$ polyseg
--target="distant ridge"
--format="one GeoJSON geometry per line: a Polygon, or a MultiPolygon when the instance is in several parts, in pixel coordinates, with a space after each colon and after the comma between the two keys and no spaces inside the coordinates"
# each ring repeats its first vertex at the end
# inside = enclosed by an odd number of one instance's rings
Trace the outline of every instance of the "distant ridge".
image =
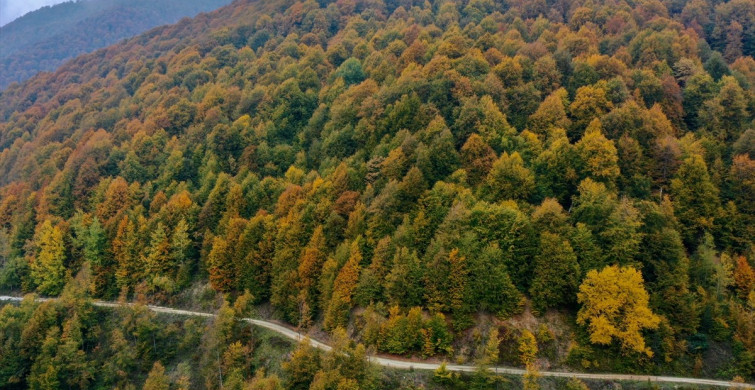
{"type": "Polygon", "coordinates": [[[192,17],[199,13],[213,10],[230,2],[229,0],[83,0],[66,2],[53,6],[47,6],[27,14],[0,28],[0,89],[6,88],[10,83],[23,81],[41,71],[53,71],[68,59],[112,44],[122,39],[136,35],[156,26],[173,23],[184,17],[192,17]]]}

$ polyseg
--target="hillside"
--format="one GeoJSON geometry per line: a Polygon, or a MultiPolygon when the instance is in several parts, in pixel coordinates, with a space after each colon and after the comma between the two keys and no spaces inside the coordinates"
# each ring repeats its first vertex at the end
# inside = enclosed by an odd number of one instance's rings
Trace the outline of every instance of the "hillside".
{"type": "Polygon", "coordinates": [[[0,89],[7,87],[11,83],[25,80],[41,71],[53,71],[67,60],[77,56],[115,43],[122,39],[134,36],[160,25],[174,23],[184,17],[192,17],[201,12],[207,12],[229,3],[231,0],[190,1],[166,0],[149,1],[143,0],[85,0],[44,7],[28,14],[0,28],[0,89]]]}
{"type": "MultiPolygon", "coordinates": [[[[58,296],[77,274],[91,297],[186,305],[208,296],[233,306],[240,296],[291,325],[329,336],[358,356],[368,348],[398,356],[473,364],[670,375],[755,380],[755,59],[755,4],[751,1],[581,1],[404,0],[274,1],[238,0],[216,11],[178,22],[72,60],[53,73],[44,73],[0,92],[0,290],[58,296]]],[[[381,388],[373,377],[334,359],[281,378],[285,388],[381,388]]],[[[441,371],[436,378],[446,388],[489,388],[497,381],[480,371],[469,384],[441,371]]],[[[217,354],[248,363],[240,377],[251,382],[257,367],[239,349],[219,342],[217,354]]],[[[20,362],[0,349],[0,365],[33,367],[35,357],[20,362]]],[[[306,366],[308,352],[294,353],[291,360],[306,366]]],[[[66,327],[59,315],[42,328],[66,327]]]]}

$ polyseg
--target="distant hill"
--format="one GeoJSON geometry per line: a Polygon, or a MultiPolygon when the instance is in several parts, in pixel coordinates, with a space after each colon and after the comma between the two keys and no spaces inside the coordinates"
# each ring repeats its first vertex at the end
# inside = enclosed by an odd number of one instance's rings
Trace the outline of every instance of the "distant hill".
{"type": "Polygon", "coordinates": [[[44,7],[28,14],[0,28],[0,89],[6,88],[10,83],[23,81],[41,71],[52,71],[71,58],[117,42],[122,39],[136,35],[156,26],[173,23],[184,17],[192,17],[199,13],[213,10],[230,2],[230,0],[83,0],[44,7]]]}

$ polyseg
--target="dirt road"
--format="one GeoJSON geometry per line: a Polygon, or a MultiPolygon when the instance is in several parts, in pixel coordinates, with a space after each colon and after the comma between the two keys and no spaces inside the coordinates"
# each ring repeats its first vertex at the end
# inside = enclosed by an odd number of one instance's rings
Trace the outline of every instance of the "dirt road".
{"type": "MultiPolygon", "coordinates": [[[[666,383],[696,385],[746,389],[755,389],[755,384],[745,384],[709,379],[661,376],[616,374],[606,373],[590,373],[547,371],[541,371],[540,375],[546,377],[574,378],[592,380],[619,381],[632,381],[656,383],[666,383]]],[[[376,356],[372,356],[368,359],[373,363],[381,366],[400,369],[429,370],[437,370],[441,364],[415,361],[408,361],[376,356]]],[[[299,341],[306,337],[293,329],[277,323],[253,318],[246,318],[242,320],[257,326],[273,331],[291,339],[299,341]]],[[[202,317],[214,317],[214,314],[202,312],[191,311],[166,307],[149,305],[148,308],[158,313],[202,317]]],[[[492,367],[491,370],[499,374],[518,375],[524,375],[526,370],[510,367],[492,367]]],[[[473,372],[477,368],[472,365],[461,365],[447,364],[446,369],[450,371],[463,372],[473,372]]],[[[330,346],[322,342],[310,338],[309,342],[313,347],[327,351],[331,350],[330,346]]],[[[116,302],[94,301],[94,306],[105,307],[117,307],[121,304],[116,302]]],[[[22,298],[6,296],[0,296],[0,301],[21,301],[22,298]]],[[[39,298],[40,301],[45,301],[45,298],[39,298]]]]}

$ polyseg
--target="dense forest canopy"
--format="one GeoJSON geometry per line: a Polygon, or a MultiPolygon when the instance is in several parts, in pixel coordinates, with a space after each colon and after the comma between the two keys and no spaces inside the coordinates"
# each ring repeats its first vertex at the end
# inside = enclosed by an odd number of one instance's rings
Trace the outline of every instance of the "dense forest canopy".
{"type": "Polygon", "coordinates": [[[227,0],[78,0],[45,7],[27,14],[0,28],[0,88],[6,88],[10,83],[24,81],[41,71],[53,71],[66,61],[81,54],[90,52],[144,32],[151,28],[176,21],[183,17],[191,17],[201,12],[211,11],[231,2],[227,0]]]}
{"type": "MultiPolygon", "coordinates": [[[[302,328],[321,328],[346,345],[345,333],[377,351],[409,356],[537,366],[536,356],[573,369],[755,378],[755,3],[751,0],[573,0],[426,0],[237,1],[220,10],[164,27],[71,61],[52,74],[42,74],[0,92],[0,289],[57,296],[84,273],[85,293],[100,299],[137,299],[148,302],[181,302],[204,285],[233,302],[238,297],[271,307],[275,316],[302,328]],[[533,317],[541,326],[516,328],[507,319],[533,317]]],[[[319,366],[304,347],[291,357],[298,368],[281,379],[288,388],[368,388],[371,376],[342,368],[332,355],[319,366]]],[[[21,370],[0,377],[24,385],[38,358],[7,353],[23,338],[0,334],[0,364],[21,370]]],[[[48,315],[39,334],[66,334],[66,316],[48,315]]],[[[115,385],[95,374],[81,383],[115,385]]],[[[39,337],[30,348],[46,348],[39,337]]]]}

